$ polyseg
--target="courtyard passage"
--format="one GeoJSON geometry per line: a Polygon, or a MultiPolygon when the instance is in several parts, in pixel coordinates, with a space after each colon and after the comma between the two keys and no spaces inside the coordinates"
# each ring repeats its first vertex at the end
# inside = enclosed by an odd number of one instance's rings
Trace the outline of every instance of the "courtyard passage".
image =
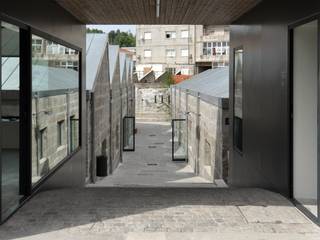
{"type": "Polygon", "coordinates": [[[185,162],[172,162],[171,124],[168,122],[138,122],[136,125],[137,130],[136,139],[136,147],[134,152],[123,152],[123,163],[117,168],[113,174],[100,180],[97,183],[89,185],[89,187],[103,187],[114,186],[133,187],[137,186],[166,187],[218,187],[219,183],[211,183],[205,179],[196,175],[191,167],[185,162]]]}
{"type": "Polygon", "coordinates": [[[265,190],[253,189],[200,188],[107,188],[64,189],[42,192],[38,194],[26,204],[10,219],[0,227],[0,240],[14,239],[51,240],[69,239],[84,240],[180,240],[194,240],[231,239],[240,240],[263,239],[267,240],[296,239],[306,240],[311,239],[320,239],[319,228],[312,223],[286,199],[280,195],[265,190]]]}

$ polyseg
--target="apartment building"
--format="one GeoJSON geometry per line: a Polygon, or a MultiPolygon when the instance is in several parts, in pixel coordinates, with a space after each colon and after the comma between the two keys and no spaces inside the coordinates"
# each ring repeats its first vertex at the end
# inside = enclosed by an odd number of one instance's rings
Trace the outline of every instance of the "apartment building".
{"type": "Polygon", "coordinates": [[[228,26],[214,26],[192,25],[137,25],[137,32],[136,46],[137,61],[136,70],[140,79],[151,70],[154,71],[156,78],[166,71],[176,74],[191,75],[204,71],[211,68],[224,66],[228,66],[229,46],[229,31],[228,26]]]}

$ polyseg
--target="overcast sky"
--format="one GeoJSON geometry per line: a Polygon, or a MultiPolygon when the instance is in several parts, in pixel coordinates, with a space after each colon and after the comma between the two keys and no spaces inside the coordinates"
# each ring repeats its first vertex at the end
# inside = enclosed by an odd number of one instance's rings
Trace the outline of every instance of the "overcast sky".
{"type": "Polygon", "coordinates": [[[135,34],[136,30],[136,25],[87,25],[87,27],[91,28],[95,28],[103,30],[106,33],[111,32],[109,31],[120,29],[122,31],[126,32],[130,31],[131,33],[135,34]]]}

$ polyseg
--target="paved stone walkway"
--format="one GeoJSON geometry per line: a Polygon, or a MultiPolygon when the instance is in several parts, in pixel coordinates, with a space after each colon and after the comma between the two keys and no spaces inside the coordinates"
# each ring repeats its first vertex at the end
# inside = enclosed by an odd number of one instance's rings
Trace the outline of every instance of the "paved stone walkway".
{"type": "Polygon", "coordinates": [[[171,143],[171,124],[167,122],[155,122],[143,123],[141,122],[136,124],[138,131],[136,135],[136,148],[134,152],[123,152],[123,162],[112,175],[100,180],[95,184],[88,185],[91,187],[103,187],[114,186],[135,187],[139,186],[166,187],[212,187],[225,186],[218,183],[212,183],[201,177],[195,175],[191,167],[184,162],[173,162],[171,152],[172,148],[171,143]]]}
{"type": "Polygon", "coordinates": [[[177,240],[184,239],[188,240],[235,239],[267,239],[304,239],[320,239],[320,232],[318,227],[313,224],[288,201],[284,197],[268,191],[257,189],[221,189],[169,188],[86,188],[82,189],[65,189],[43,192],[37,195],[17,212],[10,220],[0,227],[0,239],[22,239],[43,240],[78,239],[137,240],[149,239],[156,240],[177,240]]]}

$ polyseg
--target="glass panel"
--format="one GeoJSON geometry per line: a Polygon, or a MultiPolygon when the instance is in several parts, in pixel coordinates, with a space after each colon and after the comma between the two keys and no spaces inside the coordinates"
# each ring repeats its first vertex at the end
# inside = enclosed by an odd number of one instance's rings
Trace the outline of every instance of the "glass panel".
{"type": "Polygon", "coordinates": [[[17,206],[21,197],[19,191],[19,183],[20,179],[19,172],[19,166],[20,158],[19,154],[20,150],[20,141],[19,137],[20,131],[20,99],[19,101],[20,88],[20,31],[18,27],[7,23],[1,22],[1,61],[2,65],[1,84],[1,135],[2,141],[1,151],[2,171],[1,175],[2,185],[2,218],[7,217],[17,206]]]}
{"type": "Polygon", "coordinates": [[[235,148],[239,151],[242,152],[243,148],[242,137],[243,130],[242,127],[242,97],[243,65],[243,49],[239,49],[235,51],[234,68],[234,125],[234,138],[233,140],[235,148]]]}
{"type": "Polygon", "coordinates": [[[317,55],[319,42],[318,41],[318,21],[314,21],[300,26],[294,29],[293,62],[293,187],[293,192],[294,198],[310,212],[317,217],[318,211],[317,199],[318,195],[317,188],[318,181],[317,168],[318,156],[317,152],[318,148],[317,133],[318,126],[317,124],[318,94],[318,68],[319,64],[317,55]]]}
{"type": "Polygon", "coordinates": [[[79,52],[61,45],[32,34],[33,43],[38,44],[36,49],[33,45],[32,56],[32,182],[35,183],[43,176],[49,173],[49,171],[70,154],[79,146],[79,52]]]}
{"type": "Polygon", "coordinates": [[[187,129],[186,120],[184,119],[175,119],[173,120],[172,121],[172,155],[173,161],[185,161],[187,158],[187,129]]]}
{"type": "Polygon", "coordinates": [[[126,151],[134,151],[135,146],[135,141],[134,137],[135,133],[135,118],[133,117],[124,117],[123,128],[123,150],[126,151]]]}

